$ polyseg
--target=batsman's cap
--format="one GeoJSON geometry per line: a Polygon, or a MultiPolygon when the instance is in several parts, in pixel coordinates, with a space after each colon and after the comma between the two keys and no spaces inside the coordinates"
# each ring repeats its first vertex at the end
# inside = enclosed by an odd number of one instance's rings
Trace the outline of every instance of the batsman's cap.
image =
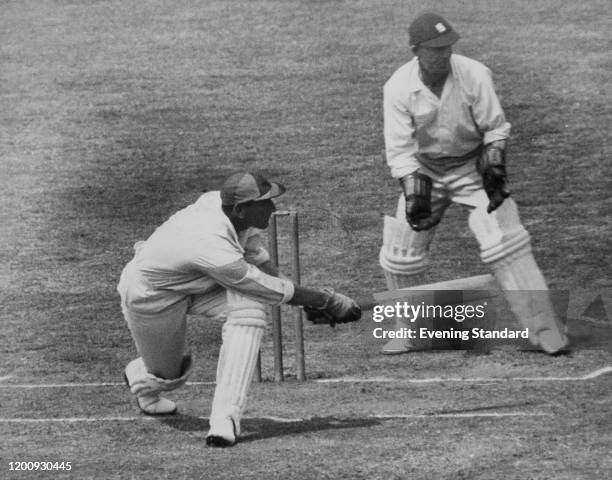
{"type": "Polygon", "coordinates": [[[424,13],[416,18],[409,26],[409,41],[411,46],[440,47],[448,46],[453,44],[459,39],[459,35],[455,32],[451,25],[441,16],[433,13],[424,13]]]}
{"type": "Polygon", "coordinates": [[[270,182],[260,175],[247,172],[232,174],[225,182],[221,189],[221,193],[222,205],[226,206],[233,205],[250,201],[257,201],[275,198],[283,194],[286,190],[284,186],[280,184],[270,182]]]}

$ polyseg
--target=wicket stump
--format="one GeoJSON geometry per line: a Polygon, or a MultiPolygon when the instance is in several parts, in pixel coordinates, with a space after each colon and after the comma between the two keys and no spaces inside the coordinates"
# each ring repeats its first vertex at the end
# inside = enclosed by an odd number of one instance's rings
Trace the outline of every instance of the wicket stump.
{"type": "MultiPolygon", "coordinates": [[[[276,211],[271,215],[269,230],[269,251],[272,263],[278,267],[279,263],[278,240],[278,218],[288,218],[290,231],[291,279],[297,285],[301,283],[300,272],[299,245],[299,235],[298,214],[294,211],[276,211]]],[[[274,359],[274,381],[281,383],[284,379],[281,310],[280,306],[272,306],[271,311],[274,359]]],[[[292,311],[294,322],[296,376],[298,381],[304,381],[306,377],[305,372],[305,364],[302,310],[294,305],[292,311]]],[[[256,366],[256,377],[258,381],[262,382],[261,363],[261,351],[256,366]]]]}

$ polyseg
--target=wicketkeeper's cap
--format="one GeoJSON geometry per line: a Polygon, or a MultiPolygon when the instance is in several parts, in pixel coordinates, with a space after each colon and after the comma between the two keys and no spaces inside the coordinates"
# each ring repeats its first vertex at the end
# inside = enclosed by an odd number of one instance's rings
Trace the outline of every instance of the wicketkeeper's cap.
{"type": "Polygon", "coordinates": [[[282,195],[286,190],[284,186],[278,183],[270,182],[260,175],[247,172],[240,172],[232,175],[226,180],[221,189],[221,193],[222,205],[227,206],[252,201],[257,201],[271,199],[282,195]]]}
{"type": "Polygon", "coordinates": [[[409,26],[409,41],[411,46],[440,47],[448,46],[454,44],[460,37],[446,20],[439,15],[432,13],[424,13],[415,19],[409,26]]]}

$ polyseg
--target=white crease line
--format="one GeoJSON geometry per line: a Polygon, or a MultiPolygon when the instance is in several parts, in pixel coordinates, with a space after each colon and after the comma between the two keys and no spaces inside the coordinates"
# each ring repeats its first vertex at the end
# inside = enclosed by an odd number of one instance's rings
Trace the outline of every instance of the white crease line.
{"type": "Polygon", "coordinates": [[[462,418],[485,417],[518,417],[523,416],[527,417],[536,416],[554,416],[554,413],[544,412],[484,412],[482,413],[456,413],[422,414],[390,415],[392,416],[382,415],[372,415],[367,418],[373,418],[385,420],[403,419],[422,418],[462,418]]]}
{"type": "MultiPolygon", "coordinates": [[[[399,384],[406,383],[410,384],[414,383],[477,382],[483,383],[517,381],[538,381],[542,382],[549,381],[559,382],[574,381],[586,381],[612,372],[612,366],[606,366],[583,376],[577,377],[491,377],[462,378],[458,377],[444,378],[438,377],[418,379],[398,379],[383,377],[364,378],[350,377],[344,377],[328,379],[316,379],[312,382],[324,384],[351,383],[395,383],[399,384]]],[[[0,384],[0,389],[6,388],[21,389],[52,388],[72,388],[95,387],[110,387],[125,386],[124,382],[103,382],[101,383],[70,383],[48,384],[0,384]]],[[[215,386],[215,381],[208,382],[187,382],[187,386],[215,386]]],[[[11,376],[1,378],[11,378],[11,376]]]]}
{"type": "Polygon", "coordinates": [[[587,379],[594,378],[601,375],[612,372],[612,366],[608,366],[597,370],[589,374],[588,374],[583,378],[587,379]]]}
{"type": "Polygon", "coordinates": [[[433,383],[456,382],[496,382],[519,381],[583,381],[599,377],[600,376],[612,372],[612,366],[607,366],[594,371],[586,375],[578,377],[509,377],[487,378],[483,377],[471,378],[462,378],[458,377],[444,378],[439,377],[418,379],[396,379],[384,377],[367,378],[345,377],[330,379],[318,379],[313,381],[320,383],[414,383],[433,383]]]}
{"type": "MultiPolygon", "coordinates": [[[[554,413],[544,412],[488,412],[484,413],[456,413],[424,414],[406,414],[394,415],[374,414],[361,417],[357,416],[352,418],[316,417],[296,418],[284,418],[272,416],[254,417],[246,417],[242,420],[268,420],[280,423],[299,423],[318,420],[325,422],[340,424],[354,420],[372,419],[381,420],[402,420],[432,418],[473,418],[484,417],[495,418],[518,417],[554,416],[554,413]]],[[[26,424],[49,423],[80,423],[113,422],[158,421],[161,419],[150,416],[144,416],[121,417],[110,416],[106,417],[72,417],[50,418],[0,418],[0,424],[26,424]]],[[[209,417],[193,417],[198,420],[209,421],[209,417]]],[[[172,417],[165,417],[164,420],[172,421],[172,417]]],[[[190,420],[183,420],[179,417],[176,421],[183,422],[190,420]]]]}
{"type": "MultiPolygon", "coordinates": [[[[0,384],[0,389],[5,388],[20,388],[25,389],[48,388],[74,388],[97,387],[109,387],[126,386],[125,382],[102,382],[98,383],[69,383],[47,384],[0,384]]],[[[201,385],[214,386],[216,382],[212,381],[210,382],[187,382],[186,385],[196,386],[201,385]]]]}

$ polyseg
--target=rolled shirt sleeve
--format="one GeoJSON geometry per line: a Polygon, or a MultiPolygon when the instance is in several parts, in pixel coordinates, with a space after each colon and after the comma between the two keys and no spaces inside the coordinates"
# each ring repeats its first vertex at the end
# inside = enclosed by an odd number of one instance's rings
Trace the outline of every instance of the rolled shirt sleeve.
{"type": "Polygon", "coordinates": [[[294,292],[294,284],[289,280],[282,278],[272,276],[265,273],[254,265],[250,264],[243,259],[231,263],[213,268],[207,269],[207,273],[219,283],[226,288],[234,290],[244,295],[267,304],[277,304],[286,303],[293,298],[294,292]]]}

